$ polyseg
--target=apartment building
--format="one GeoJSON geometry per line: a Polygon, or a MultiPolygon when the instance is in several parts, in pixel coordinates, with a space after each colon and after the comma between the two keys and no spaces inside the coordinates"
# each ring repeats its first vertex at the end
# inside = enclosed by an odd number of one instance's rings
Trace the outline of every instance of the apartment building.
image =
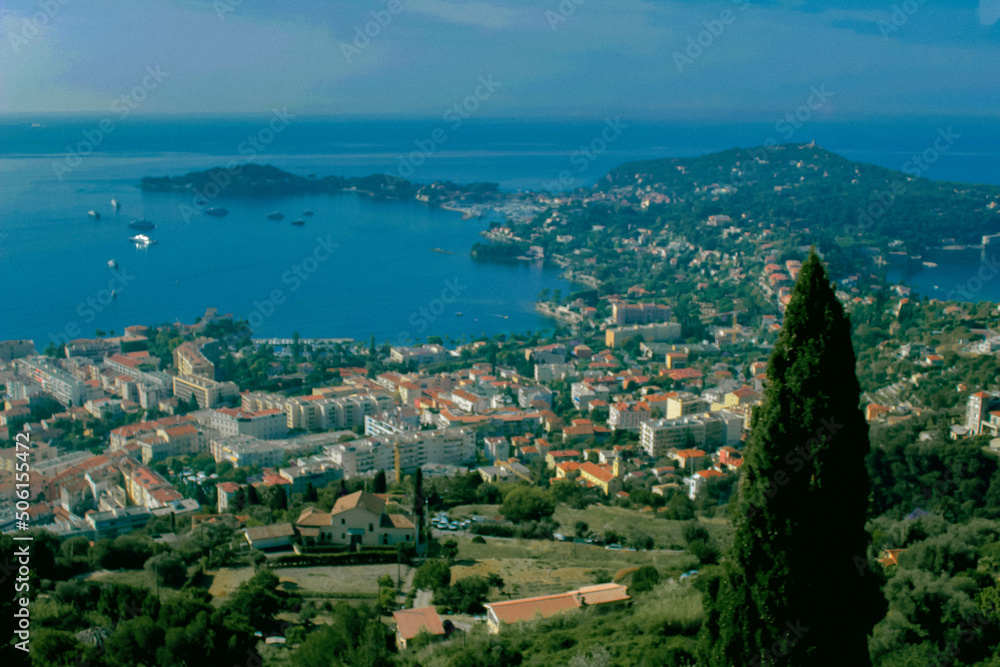
{"type": "Polygon", "coordinates": [[[692,446],[718,447],[739,444],[742,431],[742,417],[725,411],[686,416],[670,419],[662,419],[643,423],[640,428],[640,445],[651,457],[662,457],[671,449],[692,446]]]}
{"type": "Polygon", "coordinates": [[[200,408],[211,408],[239,397],[239,388],[234,382],[217,382],[210,379],[189,375],[181,377],[173,377],[173,394],[179,398],[188,401],[193,395],[200,408]]]}
{"type": "Polygon", "coordinates": [[[667,305],[648,303],[632,304],[617,302],[612,305],[612,317],[617,326],[626,325],[657,323],[670,321],[671,309],[667,305]]]}
{"type": "Polygon", "coordinates": [[[0,361],[8,362],[18,358],[35,355],[35,347],[33,341],[29,340],[5,340],[0,342],[0,361]]]}
{"type": "Polygon", "coordinates": [[[709,411],[710,407],[707,401],[693,394],[687,393],[678,393],[677,395],[668,397],[666,401],[666,419],[675,419],[691,415],[704,413],[709,411]]]}
{"type": "Polygon", "coordinates": [[[199,453],[207,449],[207,436],[191,423],[179,425],[160,427],[151,433],[147,433],[136,438],[136,442],[140,445],[143,464],[160,461],[173,457],[199,453]]]}
{"type": "MultiPolygon", "coordinates": [[[[968,396],[966,425],[971,435],[981,435],[985,433],[991,433],[997,436],[997,428],[993,423],[991,412],[1000,411],[1000,392],[991,392],[981,391],[968,396]]],[[[999,420],[1000,415],[996,415],[999,420]]]]}
{"type": "Polygon", "coordinates": [[[130,459],[126,458],[121,461],[121,469],[124,479],[126,493],[130,501],[136,504],[151,509],[169,506],[178,501],[183,500],[183,496],[165,479],[153,470],[130,459]]]}
{"type": "Polygon", "coordinates": [[[327,448],[327,455],[348,477],[376,470],[395,469],[398,475],[415,470],[428,463],[458,465],[475,460],[475,434],[472,429],[454,428],[385,435],[354,442],[333,445],[327,448]]]}
{"type": "Polygon", "coordinates": [[[153,515],[147,507],[142,506],[120,508],[99,512],[88,512],[85,517],[85,522],[92,532],[95,539],[111,538],[130,533],[139,529],[144,528],[153,515]]]}
{"type": "Polygon", "coordinates": [[[641,336],[645,342],[659,342],[679,339],[681,332],[681,324],[677,322],[666,322],[642,325],[625,326],[607,329],[605,333],[605,345],[610,348],[619,347],[629,340],[641,336]]]}
{"type": "Polygon", "coordinates": [[[56,362],[45,357],[36,356],[14,359],[13,363],[18,376],[35,382],[48,394],[65,406],[81,406],[88,400],[92,398],[99,398],[103,395],[99,388],[93,388],[56,365],[56,362]]]}
{"type": "Polygon", "coordinates": [[[254,412],[248,412],[235,408],[219,408],[212,411],[210,415],[210,426],[224,436],[244,435],[263,440],[281,438],[288,434],[287,418],[286,413],[278,409],[265,409],[254,412]]]}
{"type": "Polygon", "coordinates": [[[318,491],[330,483],[343,478],[343,471],[334,465],[332,461],[311,461],[302,465],[280,468],[279,475],[290,483],[288,490],[289,494],[304,493],[310,484],[318,491]]]}
{"type": "Polygon", "coordinates": [[[448,359],[451,355],[442,345],[430,345],[415,347],[390,347],[390,362],[398,364],[407,364],[411,362],[418,366],[430,365],[448,359]]]}
{"type": "Polygon", "coordinates": [[[612,403],[609,409],[608,425],[613,430],[639,431],[641,424],[652,419],[650,406],[644,402],[633,404],[622,402],[617,403],[612,403]]]}
{"type": "Polygon", "coordinates": [[[221,377],[220,364],[223,348],[221,341],[212,338],[200,337],[192,341],[185,342],[174,349],[173,354],[174,365],[179,376],[196,376],[218,381],[221,377]]]}
{"type": "Polygon", "coordinates": [[[279,466],[287,450],[274,440],[267,441],[243,435],[210,438],[209,443],[210,451],[216,462],[228,461],[235,467],[240,467],[256,465],[262,468],[279,466]]]}

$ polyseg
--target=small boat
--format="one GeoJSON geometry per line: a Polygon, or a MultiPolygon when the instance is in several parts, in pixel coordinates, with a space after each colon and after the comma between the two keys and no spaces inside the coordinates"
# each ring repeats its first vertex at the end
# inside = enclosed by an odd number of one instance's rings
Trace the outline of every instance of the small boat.
{"type": "Polygon", "coordinates": [[[101,216],[100,215],[99,213],[94,210],[90,210],[89,212],[88,210],[88,215],[93,218],[99,220],[101,216]]]}
{"type": "Polygon", "coordinates": [[[453,253],[455,252],[446,250],[439,248],[432,248],[431,250],[436,253],[443,254],[455,254],[453,253]]]}
{"type": "Polygon", "coordinates": [[[114,270],[118,268],[118,263],[113,259],[112,259],[107,262],[109,268],[113,270],[114,270]]]}
{"type": "Polygon", "coordinates": [[[314,214],[315,213],[311,210],[304,210],[302,213],[303,216],[313,216],[314,214]]]}
{"type": "Polygon", "coordinates": [[[143,218],[141,219],[134,220],[129,223],[129,227],[134,229],[145,230],[149,230],[154,229],[156,225],[147,220],[143,218]]]}
{"type": "Polygon", "coordinates": [[[120,210],[121,206],[119,202],[114,198],[111,200],[111,204],[113,209],[116,213],[120,210]]]}
{"type": "Polygon", "coordinates": [[[112,290],[111,293],[112,298],[115,299],[117,298],[117,292],[114,290],[112,290]]]}
{"type": "Polygon", "coordinates": [[[291,224],[297,226],[303,226],[305,223],[305,221],[301,219],[295,219],[297,220],[293,220],[291,224]]]}
{"type": "Polygon", "coordinates": [[[455,316],[463,316],[463,313],[459,311],[456,311],[455,314],[455,316]]]}
{"type": "Polygon", "coordinates": [[[224,217],[228,214],[228,210],[224,208],[218,207],[211,207],[207,209],[203,212],[207,215],[215,217],[224,217]]]}
{"type": "Polygon", "coordinates": [[[285,216],[279,212],[273,212],[266,214],[266,218],[270,220],[283,220],[285,216]]]}
{"type": "Polygon", "coordinates": [[[128,239],[137,245],[135,246],[144,248],[153,245],[157,244],[158,242],[143,234],[139,234],[128,239]]]}

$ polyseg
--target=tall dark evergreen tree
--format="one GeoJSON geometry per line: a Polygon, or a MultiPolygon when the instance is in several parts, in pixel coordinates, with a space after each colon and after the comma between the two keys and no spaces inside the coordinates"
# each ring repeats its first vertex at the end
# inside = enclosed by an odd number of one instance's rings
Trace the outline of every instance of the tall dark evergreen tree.
{"type": "Polygon", "coordinates": [[[418,467],[415,473],[414,480],[414,500],[413,509],[415,517],[416,533],[416,543],[419,550],[420,547],[420,538],[422,534],[423,524],[423,512],[425,504],[425,498],[423,494],[423,476],[422,469],[418,467]]]}
{"type": "Polygon", "coordinates": [[[752,429],[745,451],[738,500],[733,503],[735,538],[721,577],[708,583],[700,665],[779,665],[786,667],[829,665],[869,666],[867,637],[886,610],[879,577],[869,566],[865,525],[870,489],[865,460],[870,448],[867,425],[861,411],[849,322],[818,256],[812,251],[797,280],[776,347],[769,361],[763,403],[754,413],[752,429]]]}
{"type": "Polygon", "coordinates": [[[373,481],[373,493],[386,493],[387,487],[387,478],[384,470],[379,470],[376,474],[373,481]]]}

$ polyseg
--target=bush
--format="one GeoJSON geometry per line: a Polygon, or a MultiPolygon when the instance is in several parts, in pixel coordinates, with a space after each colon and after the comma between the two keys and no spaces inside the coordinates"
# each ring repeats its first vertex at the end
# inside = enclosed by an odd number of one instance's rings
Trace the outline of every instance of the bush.
{"type": "Polygon", "coordinates": [[[451,575],[449,566],[447,562],[442,560],[428,560],[419,567],[416,572],[413,581],[413,587],[417,589],[438,591],[448,586],[450,582],[451,575]]]}
{"type": "Polygon", "coordinates": [[[470,526],[470,530],[473,534],[500,537],[506,537],[511,538],[517,535],[516,527],[509,525],[487,524],[475,523],[470,526]]]}
{"type": "Polygon", "coordinates": [[[159,554],[146,561],[144,569],[148,572],[155,573],[159,584],[170,587],[179,588],[183,586],[187,578],[187,568],[179,555],[172,551],[159,554]]]}
{"type": "Polygon", "coordinates": [[[368,550],[349,553],[310,555],[290,555],[276,557],[268,560],[265,564],[269,568],[288,567],[303,567],[323,565],[349,565],[395,563],[398,557],[395,548],[374,548],[368,550]]]}
{"type": "Polygon", "coordinates": [[[551,492],[532,486],[517,486],[507,494],[499,510],[501,514],[513,522],[518,523],[525,521],[538,521],[551,517],[555,510],[556,502],[551,492]]]}
{"type": "Polygon", "coordinates": [[[630,589],[637,593],[652,590],[660,581],[660,576],[658,571],[654,566],[647,565],[641,567],[633,573],[630,589]]]}
{"type": "Polygon", "coordinates": [[[472,538],[471,542],[477,544],[486,544],[486,540],[480,535],[477,535],[472,538]]]}

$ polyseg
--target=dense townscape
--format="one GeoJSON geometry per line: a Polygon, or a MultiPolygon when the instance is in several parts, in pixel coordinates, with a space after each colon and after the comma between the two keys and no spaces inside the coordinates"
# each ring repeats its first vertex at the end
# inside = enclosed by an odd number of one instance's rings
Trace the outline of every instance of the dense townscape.
{"type": "MultiPolygon", "coordinates": [[[[7,554],[18,531],[33,534],[30,590],[32,665],[78,664],[439,665],[658,665],[737,664],[731,600],[762,559],[748,535],[771,530],[769,499],[801,500],[796,519],[816,540],[786,566],[823,568],[836,544],[857,545],[852,565],[872,596],[865,650],[875,665],[1000,665],[1000,304],[975,299],[976,285],[996,274],[993,249],[1000,227],[1000,188],[937,182],[845,160],[812,144],[786,144],[691,158],[625,164],[592,187],[568,192],[502,192],[492,185],[414,184],[396,179],[303,178],[268,168],[249,170],[227,195],[296,191],[408,198],[495,219],[471,252],[478,260],[544,263],[561,269],[577,291],[539,294],[536,308],[551,319],[551,329],[474,337],[395,341],[255,337],[251,323],[211,308],[191,323],[144,323],[71,341],[0,341],[2,503],[0,514],[7,554]],[[775,464],[761,455],[778,432],[825,442],[843,428],[857,434],[857,471],[871,479],[870,497],[834,503],[866,522],[868,540],[835,532],[841,517],[812,502],[798,472],[823,457],[793,449],[775,464]],[[945,253],[973,257],[968,281],[925,296],[887,278],[889,268],[917,267],[945,253]],[[820,410],[794,390],[814,386],[833,396],[820,410]],[[809,318],[822,302],[828,330],[809,318]],[[27,488],[25,512],[16,505],[18,488],[27,488]]],[[[789,617],[783,644],[755,664],[769,664],[833,630],[789,617]]],[[[142,182],[147,191],[203,190],[212,172],[142,182]]],[[[838,474],[829,460],[814,475],[838,474]]]]}

